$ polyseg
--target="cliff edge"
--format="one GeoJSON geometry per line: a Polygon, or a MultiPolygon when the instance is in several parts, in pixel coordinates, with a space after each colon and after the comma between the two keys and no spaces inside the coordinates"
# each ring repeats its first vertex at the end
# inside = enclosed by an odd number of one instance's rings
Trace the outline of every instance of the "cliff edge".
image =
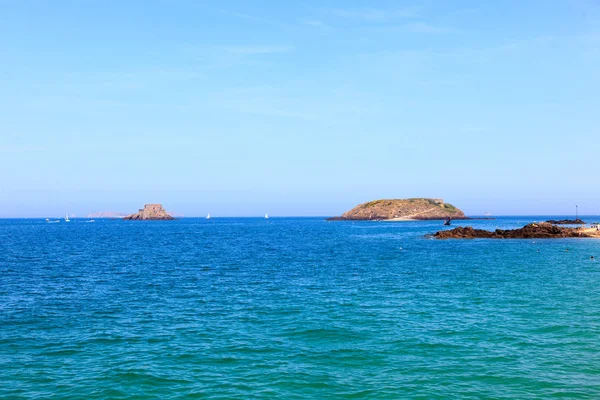
{"type": "Polygon", "coordinates": [[[410,198],[408,199],[386,199],[373,201],[361,204],[346,212],[339,217],[330,218],[329,220],[386,220],[391,221],[414,220],[431,220],[458,219],[468,219],[462,211],[449,203],[445,203],[442,199],[422,198],[410,198]]]}
{"type": "Polygon", "coordinates": [[[161,204],[146,204],[143,209],[140,209],[138,213],[132,214],[127,216],[122,219],[126,220],[174,220],[174,218],[165,211],[161,204]]]}

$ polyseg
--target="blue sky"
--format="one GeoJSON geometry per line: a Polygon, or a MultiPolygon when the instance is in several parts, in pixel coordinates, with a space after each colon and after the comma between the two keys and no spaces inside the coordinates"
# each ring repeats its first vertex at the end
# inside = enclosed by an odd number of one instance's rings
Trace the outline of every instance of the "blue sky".
{"type": "Polygon", "coordinates": [[[102,211],[134,212],[145,203],[162,202],[167,209],[190,216],[210,214],[219,216],[282,215],[337,215],[359,203],[379,198],[441,197],[471,214],[571,214],[576,203],[583,214],[600,214],[600,187],[598,179],[600,156],[600,3],[593,1],[449,1],[164,1],[0,1],[0,217],[45,216],[102,211]]]}

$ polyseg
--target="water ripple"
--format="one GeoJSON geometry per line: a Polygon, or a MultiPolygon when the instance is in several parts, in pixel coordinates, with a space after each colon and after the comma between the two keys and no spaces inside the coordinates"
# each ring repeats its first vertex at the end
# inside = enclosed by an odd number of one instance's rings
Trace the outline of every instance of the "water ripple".
{"type": "MultiPolygon", "coordinates": [[[[396,224],[366,223],[328,223],[320,219],[271,219],[267,222],[261,219],[184,219],[179,221],[139,223],[97,220],[94,224],[46,224],[42,221],[0,220],[0,398],[87,398],[200,398],[204,399],[263,398],[417,399],[600,398],[600,263],[590,262],[590,255],[600,253],[600,242],[587,240],[521,241],[436,241],[423,237],[439,227],[436,221],[396,224]]],[[[514,227],[518,220],[472,221],[480,228],[514,227]]]]}

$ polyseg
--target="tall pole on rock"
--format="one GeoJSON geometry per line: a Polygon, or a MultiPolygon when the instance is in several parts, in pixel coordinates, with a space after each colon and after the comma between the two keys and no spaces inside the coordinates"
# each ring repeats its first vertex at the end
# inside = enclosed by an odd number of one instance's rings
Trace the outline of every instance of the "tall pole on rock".
{"type": "Polygon", "coordinates": [[[578,219],[578,205],[576,205],[576,219],[578,219]]]}

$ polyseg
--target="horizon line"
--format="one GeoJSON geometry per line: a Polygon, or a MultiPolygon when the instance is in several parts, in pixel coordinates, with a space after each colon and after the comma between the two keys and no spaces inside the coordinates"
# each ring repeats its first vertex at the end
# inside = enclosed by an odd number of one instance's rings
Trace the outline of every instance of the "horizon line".
{"type": "MultiPolygon", "coordinates": [[[[489,215],[477,214],[467,215],[467,218],[487,218],[492,219],[496,217],[545,217],[568,216],[572,214],[558,214],[501,214],[489,215]]],[[[275,218],[330,218],[336,216],[328,215],[270,215],[268,219],[275,218]]],[[[37,219],[54,218],[63,219],[62,215],[60,216],[26,216],[4,217],[0,217],[0,220],[5,219],[37,219]]],[[[264,216],[252,215],[237,215],[219,216],[211,215],[211,219],[218,218],[254,218],[265,219],[264,216]]],[[[70,216],[71,219],[95,219],[118,220],[125,218],[123,217],[104,217],[70,216]]],[[[202,215],[196,216],[178,216],[173,218],[178,219],[194,219],[196,218],[205,219],[206,217],[202,215]]],[[[582,214],[577,217],[600,217],[600,214],[582,214]]],[[[415,221],[425,221],[427,220],[416,220],[415,221]]]]}

